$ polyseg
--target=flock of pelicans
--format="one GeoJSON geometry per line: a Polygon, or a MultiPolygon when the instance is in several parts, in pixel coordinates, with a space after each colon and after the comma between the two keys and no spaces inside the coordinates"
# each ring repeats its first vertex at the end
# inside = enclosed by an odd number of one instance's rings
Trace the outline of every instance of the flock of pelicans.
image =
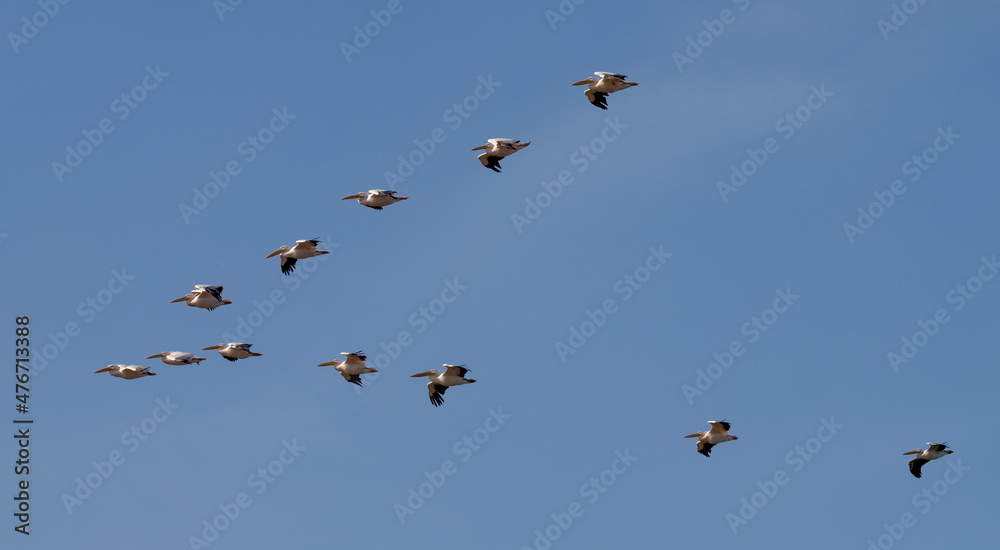
{"type": "MultiPolygon", "coordinates": [[[[625,75],[606,72],[595,72],[595,76],[573,83],[574,86],[586,85],[585,95],[593,106],[606,110],[608,94],[636,86],[637,82],[630,82],[625,75]]],[[[430,402],[436,407],[443,404],[443,395],[449,387],[475,383],[475,379],[464,378],[468,370],[465,365],[444,364],[445,372],[433,369],[410,376],[430,378],[427,385],[430,402]]],[[[501,169],[500,160],[530,145],[530,141],[522,143],[513,139],[492,138],[485,145],[471,149],[485,151],[476,158],[487,168],[499,173],[501,169]]],[[[293,247],[283,246],[265,257],[279,256],[282,274],[288,275],[294,272],[296,261],[329,253],[318,249],[319,239],[297,241],[293,247]]],[[[362,386],[361,374],[378,372],[377,368],[365,366],[366,357],[362,351],[352,353],[342,352],[346,359],[320,363],[319,367],[333,366],[347,382],[362,386]]],[[[219,285],[197,285],[194,290],[170,303],[185,302],[188,306],[212,310],[223,305],[231,304],[230,300],[222,298],[223,287],[219,285]]],[[[683,437],[697,439],[697,451],[708,458],[716,444],[739,439],[728,432],[732,424],[724,421],[709,421],[711,428],[706,432],[698,432],[683,437]]],[[[397,196],[395,191],[374,189],[345,197],[340,200],[357,199],[359,204],[377,210],[408,198],[407,196],[397,196]]],[[[908,463],[911,474],[920,479],[923,464],[952,453],[945,444],[927,443],[929,449],[916,449],[903,455],[919,455],[908,463]]],[[[250,350],[251,344],[230,342],[202,348],[204,350],[217,350],[221,356],[231,362],[262,355],[250,350]]],[[[148,367],[133,365],[115,364],[99,370],[94,373],[108,372],[113,376],[129,380],[156,375],[148,367]]],[[[163,363],[174,365],[198,364],[205,359],[186,352],[172,351],[151,355],[145,359],[160,358],[163,363]]]]}

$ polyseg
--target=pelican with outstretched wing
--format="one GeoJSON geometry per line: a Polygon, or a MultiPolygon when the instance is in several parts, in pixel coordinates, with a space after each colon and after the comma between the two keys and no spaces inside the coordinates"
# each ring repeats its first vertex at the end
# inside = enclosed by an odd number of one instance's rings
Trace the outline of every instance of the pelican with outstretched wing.
{"type": "Polygon", "coordinates": [[[133,365],[114,364],[93,372],[96,373],[108,372],[113,376],[129,380],[149,376],[155,376],[156,373],[149,371],[149,367],[133,365]]]}
{"type": "Polygon", "coordinates": [[[146,357],[146,359],[161,358],[162,362],[171,365],[179,365],[198,364],[207,358],[196,357],[195,354],[177,351],[172,351],[170,352],[164,352],[146,357]]]}
{"type": "Polygon", "coordinates": [[[435,406],[441,406],[444,401],[442,396],[449,387],[473,383],[476,383],[476,379],[469,379],[465,378],[465,374],[470,370],[463,365],[458,365],[444,364],[445,372],[441,374],[437,369],[433,369],[417,374],[411,375],[411,377],[428,377],[430,381],[427,384],[430,402],[435,406]]]}
{"type": "Polygon", "coordinates": [[[947,450],[947,443],[941,443],[941,444],[928,442],[929,449],[918,449],[903,454],[908,455],[915,454],[919,456],[909,461],[909,469],[912,475],[917,478],[921,478],[921,467],[928,462],[953,453],[953,450],[947,450]]]}
{"type": "Polygon", "coordinates": [[[498,173],[500,173],[502,167],[498,164],[500,160],[530,145],[530,141],[522,143],[518,140],[499,138],[491,138],[486,145],[475,148],[471,151],[482,150],[486,151],[477,157],[484,166],[498,173]]]}
{"type": "Polygon", "coordinates": [[[707,457],[710,457],[711,450],[716,444],[739,439],[734,435],[729,435],[728,431],[732,425],[724,420],[722,421],[708,421],[712,428],[707,432],[698,432],[683,437],[688,438],[698,438],[697,447],[697,451],[707,457]]]}
{"type": "Polygon", "coordinates": [[[573,83],[574,86],[583,85],[587,85],[587,89],[585,92],[587,99],[595,106],[607,111],[607,95],[639,84],[635,82],[629,82],[625,75],[607,72],[595,72],[595,76],[573,83]]]}
{"type": "Polygon", "coordinates": [[[231,342],[231,343],[220,344],[203,348],[203,350],[217,350],[223,358],[231,362],[235,362],[239,359],[243,359],[263,355],[249,350],[252,344],[231,342]]]}
{"type": "Polygon", "coordinates": [[[397,196],[396,191],[376,189],[373,189],[366,192],[361,192],[342,198],[341,200],[357,199],[359,204],[377,210],[382,210],[384,207],[409,198],[408,196],[397,196]]]}
{"type": "Polygon", "coordinates": [[[283,275],[290,275],[294,270],[297,259],[304,259],[330,253],[327,251],[317,249],[317,245],[322,241],[315,239],[311,240],[297,240],[295,245],[291,247],[284,245],[278,249],[266,256],[266,258],[270,258],[276,255],[280,255],[281,268],[283,275]]]}
{"type": "Polygon", "coordinates": [[[345,360],[335,360],[316,365],[320,367],[329,366],[334,366],[337,371],[339,371],[346,381],[355,384],[360,387],[362,386],[361,374],[368,373],[378,372],[377,368],[365,366],[365,362],[367,358],[361,350],[355,353],[341,352],[341,355],[345,355],[345,360]]]}
{"type": "Polygon", "coordinates": [[[232,303],[229,299],[222,299],[223,286],[219,285],[196,285],[194,290],[182,297],[171,301],[171,303],[186,302],[188,306],[206,309],[211,311],[222,305],[227,305],[232,303]]]}

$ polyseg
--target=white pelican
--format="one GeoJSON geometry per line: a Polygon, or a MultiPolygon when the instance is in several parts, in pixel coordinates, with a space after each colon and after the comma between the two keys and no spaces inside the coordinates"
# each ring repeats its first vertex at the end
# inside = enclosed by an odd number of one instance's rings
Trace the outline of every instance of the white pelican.
{"type": "Polygon", "coordinates": [[[588,87],[585,94],[590,102],[597,107],[607,110],[607,95],[639,84],[635,82],[628,82],[625,75],[607,72],[595,72],[595,76],[573,83],[574,86],[581,85],[587,85],[588,87]]]}
{"type": "Polygon", "coordinates": [[[724,421],[711,421],[707,422],[713,427],[707,432],[698,432],[683,437],[688,438],[698,438],[697,451],[707,457],[710,457],[711,449],[716,445],[720,443],[738,439],[738,436],[730,435],[727,433],[731,426],[729,422],[724,421]]]}
{"type": "Polygon", "coordinates": [[[477,157],[484,166],[494,171],[499,173],[502,167],[499,164],[499,160],[516,152],[530,145],[530,141],[521,144],[519,140],[498,138],[488,139],[488,144],[472,149],[472,151],[481,150],[487,151],[477,157]]]}
{"type": "Polygon", "coordinates": [[[195,354],[177,351],[172,351],[170,352],[164,352],[147,357],[146,359],[161,358],[162,362],[167,364],[174,365],[201,364],[199,363],[207,358],[196,357],[195,354]]]}
{"type": "Polygon", "coordinates": [[[442,396],[448,387],[466,384],[475,383],[476,379],[468,379],[464,378],[465,374],[470,370],[463,365],[457,365],[443,364],[446,369],[444,373],[439,373],[439,370],[434,369],[413,375],[410,377],[429,377],[430,381],[427,385],[430,400],[434,406],[439,406],[443,404],[443,400],[442,396]]]}
{"type": "Polygon", "coordinates": [[[408,199],[408,196],[396,196],[396,191],[373,189],[366,192],[361,192],[342,198],[342,200],[358,199],[358,203],[364,206],[377,210],[382,210],[384,206],[392,205],[396,202],[408,199]]]}
{"type": "Polygon", "coordinates": [[[252,344],[242,343],[231,343],[221,344],[213,346],[202,348],[204,350],[218,350],[219,354],[230,362],[234,362],[239,359],[243,359],[254,356],[260,356],[263,354],[250,351],[252,344]]]}
{"type": "Polygon", "coordinates": [[[149,367],[133,365],[114,364],[93,372],[96,373],[108,372],[113,376],[129,380],[139,378],[146,376],[156,376],[154,372],[149,371],[149,367]]]}
{"type": "Polygon", "coordinates": [[[319,250],[316,247],[321,241],[317,239],[311,240],[297,240],[295,245],[291,247],[284,245],[278,249],[266,256],[266,259],[280,254],[281,268],[283,274],[288,275],[294,271],[297,259],[304,259],[330,253],[329,251],[319,250]]]}
{"type": "Polygon", "coordinates": [[[219,285],[195,285],[195,289],[188,294],[180,298],[170,301],[174,303],[185,301],[188,306],[202,308],[211,311],[222,305],[227,305],[232,303],[230,300],[221,298],[223,287],[219,285]]]}
{"type": "Polygon", "coordinates": [[[362,387],[362,381],[360,374],[375,372],[380,372],[375,368],[365,366],[366,357],[361,350],[355,353],[340,352],[347,358],[343,361],[335,360],[317,365],[318,367],[331,366],[335,366],[335,369],[341,373],[345,380],[362,387]]]}
{"type": "Polygon", "coordinates": [[[945,443],[940,444],[928,442],[929,448],[925,450],[919,449],[905,453],[903,455],[917,454],[917,457],[909,461],[909,469],[913,476],[917,478],[921,478],[921,467],[928,462],[942,457],[954,452],[948,449],[945,443]]]}

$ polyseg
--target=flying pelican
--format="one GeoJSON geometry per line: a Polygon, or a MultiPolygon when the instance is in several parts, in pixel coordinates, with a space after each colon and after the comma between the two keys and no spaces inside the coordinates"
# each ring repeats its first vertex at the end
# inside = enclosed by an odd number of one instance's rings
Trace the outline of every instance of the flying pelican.
{"type": "Polygon", "coordinates": [[[185,301],[188,306],[202,308],[211,311],[222,305],[227,305],[233,303],[227,299],[223,300],[221,296],[224,288],[220,285],[196,285],[194,290],[182,297],[171,301],[171,303],[175,303],[185,301]]]}
{"type": "Polygon", "coordinates": [[[443,398],[441,397],[446,391],[448,387],[466,384],[475,383],[476,379],[468,379],[464,378],[465,374],[470,370],[463,365],[457,365],[444,364],[446,371],[442,373],[435,369],[412,375],[410,377],[429,377],[430,382],[427,384],[430,400],[434,406],[439,406],[443,404],[443,398]]]}
{"type": "Polygon", "coordinates": [[[614,92],[638,85],[636,82],[628,82],[625,75],[607,72],[595,72],[595,76],[573,83],[574,86],[581,85],[587,85],[588,89],[584,92],[588,99],[593,105],[607,111],[607,95],[614,92]]]}
{"type": "Polygon", "coordinates": [[[133,365],[114,364],[93,372],[96,373],[108,372],[113,376],[130,380],[140,378],[146,376],[155,376],[156,373],[149,371],[149,367],[133,365]]]}
{"type": "Polygon", "coordinates": [[[500,159],[510,155],[530,145],[530,141],[521,144],[519,140],[498,138],[488,139],[488,144],[472,149],[472,151],[481,150],[487,150],[477,157],[485,167],[499,173],[502,167],[499,164],[500,159]]]}
{"type": "Polygon", "coordinates": [[[145,359],[161,358],[162,362],[167,364],[174,365],[201,364],[199,363],[207,358],[196,357],[195,354],[177,351],[171,351],[149,356],[145,359]]]}
{"type": "Polygon", "coordinates": [[[234,362],[239,359],[244,359],[253,356],[260,356],[263,354],[250,351],[252,344],[242,343],[231,343],[221,344],[213,346],[202,348],[204,350],[218,350],[219,354],[230,362],[234,362]]]}
{"type": "Polygon", "coordinates": [[[918,449],[903,454],[908,455],[914,454],[919,455],[908,463],[910,471],[914,477],[921,478],[921,467],[928,462],[942,457],[954,452],[947,449],[946,443],[939,444],[928,442],[929,448],[925,450],[918,449]]]}
{"type": "Polygon", "coordinates": [[[362,380],[359,374],[375,372],[380,372],[375,368],[365,366],[366,357],[361,350],[354,353],[341,352],[341,355],[347,356],[345,360],[335,360],[317,365],[318,367],[333,366],[339,371],[346,381],[362,387],[362,380]]]}
{"type": "Polygon", "coordinates": [[[376,189],[372,189],[367,192],[361,192],[342,198],[342,200],[358,199],[358,203],[364,206],[377,210],[382,210],[384,206],[392,205],[396,202],[408,199],[408,196],[396,196],[396,191],[392,191],[376,189]]]}
{"type": "Polygon", "coordinates": [[[311,240],[297,240],[293,247],[283,246],[266,256],[266,259],[280,254],[281,268],[283,275],[290,275],[294,270],[297,259],[304,259],[330,253],[329,251],[319,250],[316,247],[321,241],[317,239],[311,240]]]}
{"type": "Polygon", "coordinates": [[[707,457],[710,457],[711,450],[716,445],[720,443],[738,439],[738,436],[730,435],[727,433],[731,426],[729,422],[724,421],[711,421],[707,422],[713,427],[707,432],[698,432],[683,437],[688,438],[698,438],[697,451],[707,457]]]}

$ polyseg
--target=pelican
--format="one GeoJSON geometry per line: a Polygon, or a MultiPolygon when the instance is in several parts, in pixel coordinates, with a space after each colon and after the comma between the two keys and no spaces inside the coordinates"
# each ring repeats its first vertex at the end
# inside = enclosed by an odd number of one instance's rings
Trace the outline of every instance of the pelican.
{"type": "Polygon", "coordinates": [[[161,358],[162,362],[166,364],[175,365],[200,364],[200,362],[207,358],[196,357],[195,354],[177,351],[173,351],[169,352],[164,352],[146,357],[146,359],[161,358]]]}
{"type": "Polygon", "coordinates": [[[585,94],[590,102],[597,107],[607,111],[607,95],[614,92],[626,89],[639,84],[635,82],[628,82],[625,75],[607,72],[595,72],[595,76],[573,83],[574,86],[581,85],[587,85],[588,87],[585,94]]]}
{"type": "Polygon", "coordinates": [[[396,191],[392,191],[376,189],[373,189],[366,192],[361,192],[342,198],[342,200],[358,199],[358,203],[364,206],[377,210],[382,210],[384,206],[392,205],[396,202],[408,199],[408,196],[396,196],[396,191]]]}
{"type": "Polygon", "coordinates": [[[93,372],[96,373],[108,372],[113,376],[130,380],[140,378],[146,376],[155,376],[156,373],[149,371],[149,367],[133,365],[114,364],[93,372]]]}
{"type": "Polygon", "coordinates": [[[928,442],[929,449],[924,450],[918,449],[903,454],[908,455],[914,454],[919,455],[908,463],[910,471],[914,477],[921,478],[921,469],[924,464],[928,462],[942,457],[954,452],[947,449],[947,443],[940,444],[928,442]]]}
{"type": "Polygon", "coordinates": [[[359,374],[375,372],[380,372],[375,368],[365,366],[366,357],[361,350],[354,353],[341,352],[341,355],[347,356],[345,360],[335,360],[317,365],[318,367],[331,366],[335,366],[335,369],[339,371],[346,381],[362,387],[362,380],[359,374]]]}
{"type": "Polygon", "coordinates": [[[242,343],[231,343],[221,344],[213,346],[202,348],[204,350],[218,350],[219,354],[230,362],[234,362],[239,359],[243,359],[254,356],[260,356],[263,354],[250,351],[252,344],[242,343]]]}
{"type": "Polygon", "coordinates": [[[227,299],[223,300],[221,296],[224,288],[220,285],[195,285],[195,289],[188,294],[180,298],[170,301],[174,303],[185,301],[188,306],[202,308],[211,311],[222,305],[227,305],[233,303],[227,299]]]}
{"type": "Polygon", "coordinates": [[[502,167],[499,164],[500,159],[510,155],[530,145],[530,141],[521,144],[519,140],[498,138],[488,139],[488,144],[472,149],[472,151],[481,150],[487,151],[477,157],[485,167],[499,173],[502,167]]]}
{"type": "Polygon", "coordinates": [[[443,398],[441,397],[446,391],[448,387],[466,384],[475,383],[476,379],[467,379],[463,376],[470,370],[463,365],[457,365],[443,364],[446,369],[444,373],[440,373],[435,369],[412,375],[413,378],[427,376],[430,381],[427,385],[430,400],[434,406],[439,406],[443,404],[443,398]]]}
{"type": "Polygon", "coordinates": [[[329,251],[319,250],[316,247],[321,241],[317,239],[311,240],[297,240],[293,247],[283,246],[266,256],[266,259],[280,254],[281,268],[283,275],[290,275],[294,270],[297,259],[304,259],[330,253],[329,251]]]}
{"type": "Polygon", "coordinates": [[[713,427],[707,432],[698,432],[683,437],[688,438],[698,438],[697,451],[707,457],[710,457],[711,450],[716,445],[720,443],[738,439],[738,436],[730,435],[727,433],[731,426],[729,422],[724,421],[711,421],[707,422],[713,427]]]}

